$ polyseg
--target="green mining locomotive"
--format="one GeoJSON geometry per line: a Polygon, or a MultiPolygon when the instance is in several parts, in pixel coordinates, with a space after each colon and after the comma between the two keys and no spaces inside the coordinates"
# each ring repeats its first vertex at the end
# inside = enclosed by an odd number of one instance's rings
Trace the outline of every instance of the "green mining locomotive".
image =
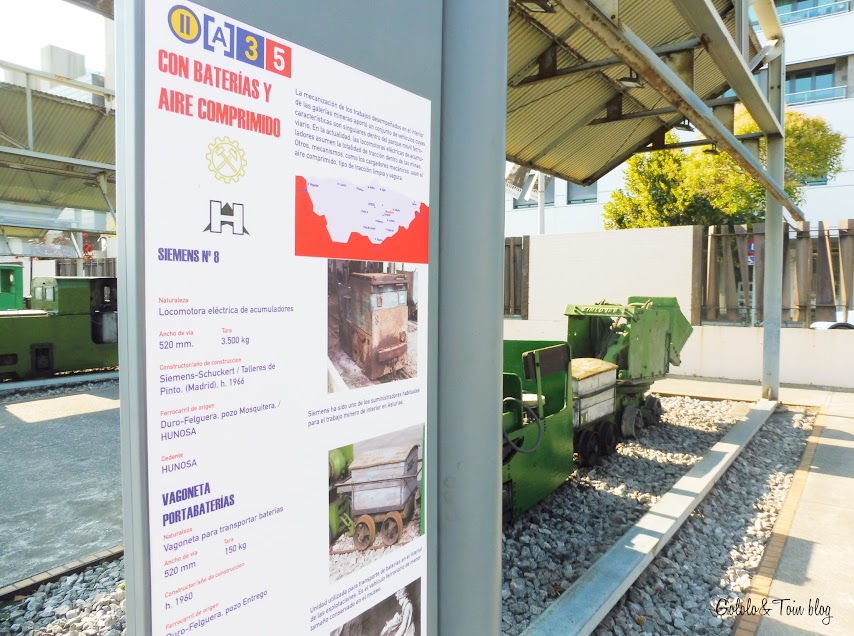
{"type": "Polygon", "coordinates": [[[594,465],[600,457],[613,453],[620,437],[634,437],[638,428],[660,421],[661,405],[657,398],[646,395],[652,383],[666,375],[671,364],[679,366],[681,350],[693,330],[674,298],[650,297],[630,297],[626,304],[567,305],[565,313],[568,319],[567,341],[504,341],[503,410],[501,422],[504,437],[502,503],[504,520],[516,518],[560,486],[574,470],[574,454],[582,466],[594,465]]]}
{"type": "Polygon", "coordinates": [[[59,277],[35,277],[32,282],[31,309],[23,309],[23,293],[20,280],[11,266],[0,266],[0,279],[6,281],[0,288],[0,353],[0,380],[20,380],[47,376],[59,373],[111,367],[116,367],[118,363],[117,291],[115,278],[59,277]]]}

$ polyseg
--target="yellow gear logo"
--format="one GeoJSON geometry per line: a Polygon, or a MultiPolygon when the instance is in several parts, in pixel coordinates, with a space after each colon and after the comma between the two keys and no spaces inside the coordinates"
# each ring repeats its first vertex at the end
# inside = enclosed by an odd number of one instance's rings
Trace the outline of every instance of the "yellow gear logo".
{"type": "Polygon", "coordinates": [[[208,147],[206,158],[208,162],[208,167],[215,177],[227,184],[239,181],[241,177],[245,175],[245,168],[247,164],[245,153],[237,142],[227,137],[217,138],[208,147]]]}

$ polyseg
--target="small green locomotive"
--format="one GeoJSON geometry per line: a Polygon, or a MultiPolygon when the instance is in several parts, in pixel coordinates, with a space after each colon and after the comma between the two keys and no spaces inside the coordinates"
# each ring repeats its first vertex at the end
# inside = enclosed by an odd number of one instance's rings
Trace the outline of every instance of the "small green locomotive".
{"type": "Polygon", "coordinates": [[[0,288],[0,318],[0,380],[25,380],[76,371],[116,367],[118,363],[118,326],[116,277],[35,277],[32,282],[31,308],[25,310],[19,265],[0,265],[0,280],[5,281],[0,288]]]}
{"type": "Polygon", "coordinates": [[[501,423],[504,441],[503,452],[502,508],[505,522],[517,518],[560,486],[574,470],[576,461],[583,466],[592,466],[602,457],[613,453],[620,438],[632,437],[645,425],[658,423],[662,414],[660,400],[647,393],[655,380],[665,377],[671,365],[679,366],[681,350],[693,330],[674,297],[629,297],[626,304],[567,305],[565,312],[568,324],[566,341],[504,340],[503,409],[501,423]]]}

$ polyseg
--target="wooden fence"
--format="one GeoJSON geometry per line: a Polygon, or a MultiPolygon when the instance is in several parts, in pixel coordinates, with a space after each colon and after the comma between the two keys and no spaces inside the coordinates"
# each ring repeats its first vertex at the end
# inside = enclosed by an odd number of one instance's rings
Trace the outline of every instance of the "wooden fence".
{"type": "MultiPolygon", "coordinates": [[[[838,316],[845,321],[854,321],[854,313],[851,309],[854,299],[854,219],[839,221],[835,226],[825,221],[796,223],[795,227],[784,223],[783,294],[783,324],[807,326],[814,321],[836,321],[838,316]]],[[[709,227],[706,240],[703,321],[707,323],[756,324],[763,320],[764,273],[765,267],[765,233],[763,224],[754,224],[751,229],[743,225],[709,227]]]]}
{"type": "Polygon", "coordinates": [[[530,236],[522,237],[506,237],[504,255],[504,317],[520,317],[524,319],[528,319],[528,307],[530,236]]]}

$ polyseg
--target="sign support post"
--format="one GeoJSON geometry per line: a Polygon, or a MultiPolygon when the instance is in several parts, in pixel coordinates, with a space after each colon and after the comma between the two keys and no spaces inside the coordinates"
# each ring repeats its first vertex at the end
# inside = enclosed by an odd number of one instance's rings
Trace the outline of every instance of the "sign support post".
{"type": "Polygon", "coordinates": [[[506,14],[473,0],[370,6],[344,2],[283,10],[281,2],[129,0],[116,5],[118,89],[117,161],[119,174],[121,414],[128,624],[131,636],[196,632],[210,635],[277,630],[306,635],[338,633],[345,628],[424,634],[495,633],[500,629],[500,396],[503,223],[501,214],[506,80],[506,14]]]}

